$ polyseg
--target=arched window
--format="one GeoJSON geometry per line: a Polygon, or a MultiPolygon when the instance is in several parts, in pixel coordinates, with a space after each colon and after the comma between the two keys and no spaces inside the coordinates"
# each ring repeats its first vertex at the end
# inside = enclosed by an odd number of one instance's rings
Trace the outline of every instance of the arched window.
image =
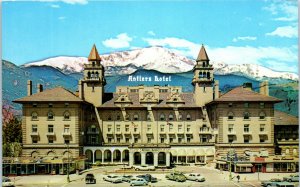
{"type": "Polygon", "coordinates": [[[203,76],[202,72],[199,72],[199,78],[202,78],[203,76]]]}
{"type": "Polygon", "coordinates": [[[38,118],[38,116],[37,112],[32,112],[31,117],[32,120],[37,120],[38,118]]]}
{"type": "Polygon", "coordinates": [[[249,119],[250,115],[248,112],[244,112],[244,119],[249,119]]]}
{"type": "Polygon", "coordinates": [[[165,121],[165,116],[162,112],[162,114],[160,114],[160,121],[165,121]]]}
{"type": "Polygon", "coordinates": [[[139,119],[139,115],[138,114],[134,114],[133,119],[134,117],[134,121],[138,121],[139,119]]]}
{"type": "Polygon", "coordinates": [[[234,115],[233,112],[229,112],[228,115],[228,119],[234,119],[234,115]]]}
{"type": "Polygon", "coordinates": [[[52,111],[49,111],[47,115],[48,120],[53,120],[54,119],[54,115],[52,111]]]}
{"type": "Polygon", "coordinates": [[[260,112],[259,117],[259,119],[265,119],[265,113],[264,112],[260,112]]]}
{"type": "Polygon", "coordinates": [[[205,67],[205,62],[202,62],[202,66],[205,67]]]}
{"type": "Polygon", "coordinates": [[[125,101],[125,98],[121,98],[121,101],[125,101]]]}
{"type": "Polygon", "coordinates": [[[91,77],[91,73],[89,71],[87,74],[88,79],[89,78],[91,77]]]}
{"type": "Polygon", "coordinates": [[[172,121],[173,121],[174,117],[173,114],[169,114],[169,120],[172,121]]]}
{"type": "Polygon", "coordinates": [[[191,120],[191,116],[192,115],[188,114],[187,113],[186,120],[190,121],[191,120]]]}
{"type": "Polygon", "coordinates": [[[177,98],[175,98],[172,100],[176,102],[177,100],[177,98]]]}
{"type": "Polygon", "coordinates": [[[205,79],[206,75],[206,72],[203,72],[203,76],[205,79]]]}
{"type": "Polygon", "coordinates": [[[91,78],[94,78],[94,72],[91,73],[91,78]]]}
{"type": "Polygon", "coordinates": [[[95,74],[96,79],[97,78],[99,77],[99,73],[97,71],[95,74]]]}
{"type": "Polygon", "coordinates": [[[70,114],[67,110],[64,114],[64,120],[70,120],[70,114]]]}
{"type": "Polygon", "coordinates": [[[210,72],[207,72],[207,78],[210,79],[210,72]]]}

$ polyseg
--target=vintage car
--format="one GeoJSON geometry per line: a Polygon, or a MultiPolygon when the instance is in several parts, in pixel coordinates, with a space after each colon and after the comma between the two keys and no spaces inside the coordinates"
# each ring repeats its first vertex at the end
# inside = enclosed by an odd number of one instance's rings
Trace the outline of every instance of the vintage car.
{"type": "Polygon", "coordinates": [[[130,186],[144,186],[148,185],[148,183],[145,179],[141,178],[137,178],[133,179],[130,183],[130,186]]]}
{"type": "Polygon", "coordinates": [[[89,173],[87,174],[86,175],[85,180],[86,184],[96,184],[96,180],[93,174],[89,173]]]}
{"type": "Polygon", "coordinates": [[[277,186],[275,185],[279,182],[282,182],[282,180],[277,178],[274,178],[268,181],[265,181],[261,182],[261,186],[266,187],[270,187],[277,186]]]}
{"type": "Polygon", "coordinates": [[[8,178],[7,177],[3,177],[2,180],[2,186],[5,187],[14,187],[14,183],[8,178]]]}
{"type": "Polygon", "coordinates": [[[154,183],[158,181],[157,178],[152,176],[153,175],[147,174],[143,174],[145,175],[138,175],[137,178],[142,178],[146,180],[148,182],[154,183]]]}
{"type": "Polygon", "coordinates": [[[133,176],[131,175],[124,175],[121,177],[123,182],[128,182],[129,183],[133,180],[133,176]]]}
{"type": "Polygon", "coordinates": [[[188,174],[185,174],[186,179],[189,180],[200,182],[204,182],[205,181],[205,177],[204,177],[198,173],[192,173],[188,174]]]}
{"type": "Polygon", "coordinates": [[[283,178],[283,181],[294,182],[298,182],[299,180],[299,174],[291,174],[290,176],[286,177],[283,178]]]}
{"type": "Polygon", "coordinates": [[[108,176],[104,176],[103,179],[105,181],[107,181],[113,183],[122,183],[123,181],[122,182],[122,177],[117,175],[106,175],[108,176]]]}
{"type": "Polygon", "coordinates": [[[179,182],[185,182],[186,180],[186,178],[183,173],[179,172],[173,172],[171,173],[166,175],[166,177],[167,179],[172,180],[179,182]]]}
{"type": "Polygon", "coordinates": [[[137,171],[154,171],[155,169],[155,167],[153,166],[147,166],[143,165],[141,166],[134,166],[134,169],[137,171]]]}

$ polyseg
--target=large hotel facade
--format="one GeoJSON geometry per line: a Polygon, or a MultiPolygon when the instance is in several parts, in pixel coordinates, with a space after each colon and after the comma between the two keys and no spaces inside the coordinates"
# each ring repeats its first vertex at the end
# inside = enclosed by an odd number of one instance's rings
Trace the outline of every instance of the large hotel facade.
{"type": "MultiPolygon", "coordinates": [[[[32,94],[32,81],[27,81],[28,96],[13,101],[23,105],[23,117],[22,121],[23,139],[23,157],[42,159],[46,161],[69,157],[75,159],[85,157],[87,162],[105,164],[152,165],[159,167],[168,167],[174,164],[199,164],[216,163],[217,168],[228,169],[230,161],[228,155],[236,161],[233,170],[239,172],[254,172],[258,169],[267,172],[282,171],[286,170],[293,171],[298,170],[298,146],[293,142],[298,142],[298,133],[286,134],[278,137],[285,140],[287,144],[278,144],[275,130],[281,131],[289,125],[294,125],[298,130],[297,118],[292,116],[284,120],[275,116],[278,112],[274,110],[274,105],[282,101],[269,95],[268,82],[261,82],[259,93],[253,91],[250,84],[245,84],[221,95],[219,91],[219,84],[213,75],[213,67],[209,62],[209,58],[203,45],[193,68],[194,75],[191,79],[191,83],[194,87],[194,91],[190,93],[182,92],[182,88],[178,86],[116,86],[116,93],[104,93],[106,82],[104,74],[105,69],[101,63],[101,59],[94,45],[88,58],[89,63],[84,65],[83,76],[78,85],[78,92],[73,93],[61,87],[48,90],[43,90],[42,84],[37,86],[37,93],[32,94]],[[276,128],[276,121],[280,121],[281,128],[276,128]],[[288,124],[291,120],[295,124],[288,124]]],[[[280,113],[284,117],[289,115],[280,113]]]]}

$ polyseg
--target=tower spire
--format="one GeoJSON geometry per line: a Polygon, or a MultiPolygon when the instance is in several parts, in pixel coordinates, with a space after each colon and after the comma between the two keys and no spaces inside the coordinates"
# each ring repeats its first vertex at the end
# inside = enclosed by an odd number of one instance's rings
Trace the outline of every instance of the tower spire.
{"type": "Polygon", "coordinates": [[[101,61],[101,59],[99,55],[95,44],[94,44],[92,48],[88,57],[88,60],[91,61],[101,61]]]}
{"type": "Polygon", "coordinates": [[[209,61],[209,59],[205,49],[204,45],[202,44],[200,51],[196,60],[197,62],[202,61],[209,61]]]}

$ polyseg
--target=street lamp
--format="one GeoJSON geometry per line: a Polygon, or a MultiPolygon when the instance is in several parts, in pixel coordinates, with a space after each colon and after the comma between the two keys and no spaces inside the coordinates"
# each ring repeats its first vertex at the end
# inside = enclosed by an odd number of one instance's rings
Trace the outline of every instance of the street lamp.
{"type": "MultiPolygon", "coordinates": [[[[231,171],[232,166],[232,162],[235,157],[235,151],[232,149],[230,149],[228,153],[227,152],[228,156],[227,161],[229,158],[229,173],[230,171],[229,177],[230,182],[232,179],[232,169],[231,171]]],[[[231,147],[231,144],[230,145],[231,147]]]]}
{"type": "Polygon", "coordinates": [[[67,182],[69,183],[70,182],[69,171],[69,145],[70,144],[66,143],[68,155],[67,166],[67,182]]]}

